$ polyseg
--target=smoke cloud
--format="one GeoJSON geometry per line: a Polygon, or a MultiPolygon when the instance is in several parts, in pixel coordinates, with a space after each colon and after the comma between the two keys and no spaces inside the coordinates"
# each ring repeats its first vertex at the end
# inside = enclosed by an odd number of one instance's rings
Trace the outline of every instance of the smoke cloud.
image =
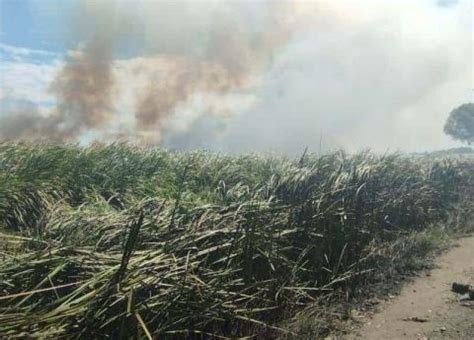
{"type": "Polygon", "coordinates": [[[9,140],[16,139],[30,140],[39,137],[39,132],[43,130],[42,124],[44,120],[39,111],[34,103],[26,102],[28,103],[21,103],[18,107],[13,110],[5,117],[1,120],[0,129],[0,136],[5,139],[9,140]]]}
{"type": "Polygon", "coordinates": [[[443,5],[434,0],[406,1],[345,0],[339,1],[196,1],[110,1],[106,2],[84,1],[75,11],[73,41],[79,40],[68,53],[50,88],[56,99],[56,107],[40,113],[38,109],[12,111],[1,118],[0,138],[15,139],[44,138],[65,141],[80,141],[98,139],[106,141],[123,140],[149,144],[160,144],[173,148],[206,148],[224,150],[274,150],[291,153],[300,152],[306,145],[313,149],[342,147],[352,150],[368,147],[378,150],[397,149],[413,150],[432,149],[449,145],[449,140],[442,134],[442,126],[449,111],[465,99],[470,90],[472,71],[470,2],[466,0],[443,5]]]}
{"type": "MultiPolygon", "coordinates": [[[[135,115],[136,121],[136,130],[140,132],[145,133],[151,138],[150,142],[160,142],[161,138],[161,130],[164,120],[171,115],[179,104],[187,102],[194,94],[201,93],[212,93],[223,94],[243,86],[243,80],[237,75],[231,74],[229,70],[221,65],[217,64],[198,63],[186,59],[182,60],[174,60],[171,64],[166,66],[166,73],[160,80],[156,80],[152,77],[142,90],[142,95],[138,97],[138,102],[135,115]]],[[[220,114],[212,109],[212,104],[209,103],[209,111],[218,115],[220,114]]]]}
{"type": "MultiPolygon", "coordinates": [[[[139,92],[135,109],[135,132],[142,136],[147,142],[158,143],[162,141],[162,134],[167,128],[167,119],[176,114],[180,106],[187,103],[200,94],[211,94],[221,96],[251,88],[264,71],[276,49],[288,41],[291,29],[289,23],[278,15],[290,9],[289,3],[283,2],[279,3],[273,2],[263,3],[257,6],[246,3],[233,2],[214,4],[199,21],[203,7],[195,2],[188,1],[180,4],[178,13],[173,3],[163,2],[148,5],[146,13],[155,13],[160,16],[153,19],[145,34],[148,38],[149,49],[155,58],[141,59],[135,70],[149,75],[147,80],[139,92]],[[185,30],[184,35],[176,29],[175,19],[184,14],[184,21],[189,17],[190,27],[185,30]],[[201,33],[190,40],[188,34],[192,31],[201,33]],[[258,11],[253,13],[248,10],[258,11]]],[[[226,118],[230,110],[218,104],[214,98],[208,96],[205,110],[207,114],[219,118],[226,118]]]]}
{"type": "Polygon", "coordinates": [[[7,139],[48,139],[62,141],[74,140],[87,130],[103,126],[113,117],[112,98],[112,92],[114,83],[110,63],[109,55],[102,44],[96,41],[81,50],[69,50],[66,62],[55,78],[51,86],[51,91],[57,99],[57,104],[48,116],[42,116],[37,107],[23,108],[7,115],[1,122],[3,127],[0,131],[0,137],[7,139]]]}
{"type": "MultiPolygon", "coordinates": [[[[166,128],[166,119],[175,113],[179,105],[184,104],[196,95],[209,93],[222,95],[251,86],[267,64],[275,48],[288,40],[288,24],[279,18],[278,14],[283,13],[288,3],[263,3],[257,6],[246,3],[217,3],[197,4],[191,1],[175,2],[142,2],[133,14],[124,12],[131,3],[112,2],[97,4],[91,1],[83,1],[73,26],[78,30],[77,36],[86,37],[77,49],[68,51],[64,65],[51,85],[51,90],[57,100],[57,105],[48,117],[42,118],[34,112],[30,114],[16,114],[11,135],[25,136],[26,132],[33,138],[46,135],[55,140],[75,140],[88,131],[97,131],[108,138],[133,139],[149,143],[160,143],[162,130],[166,128]],[[119,131],[110,131],[119,118],[113,104],[115,83],[114,73],[113,46],[133,41],[139,34],[145,35],[147,39],[143,47],[145,57],[133,59],[133,73],[144,75],[144,81],[135,91],[134,121],[118,127],[119,131]],[[124,26],[133,27],[133,19],[145,21],[134,33],[126,35],[124,26]],[[39,117],[38,128],[32,130],[30,126],[32,117],[39,117]],[[178,29],[177,25],[187,25],[181,21],[188,18],[191,26],[178,29]],[[190,28],[200,33],[189,39],[190,28]],[[92,28],[84,26],[83,22],[92,22],[92,28]],[[200,18],[203,9],[207,20],[200,18]],[[250,10],[258,11],[257,17],[250,10]],[[255,29],[254,25],[262,26],[255,29]]],[[[206,109],[215,116],[226,116],[230,109],[218,107],[215,102],[208,102],[206,109]]],[[[6,119],[3,124],[11,124],[12,120],[6,119]]]]}
{"type": "Polygon", "coordinates": [[[75,138],[88,129],[102,127],[112,119],[113,113],[112,97],[114,85],[114,80],[111,68],[111,57],[107,42],[103,43],[100,38],[89,43],[83,50],[69,51],[66,62],[51,86],[51,90],[57,97],[57,110],[54,114],[56,125],[51,127],[61,139],[68,139],[75,138]]]}

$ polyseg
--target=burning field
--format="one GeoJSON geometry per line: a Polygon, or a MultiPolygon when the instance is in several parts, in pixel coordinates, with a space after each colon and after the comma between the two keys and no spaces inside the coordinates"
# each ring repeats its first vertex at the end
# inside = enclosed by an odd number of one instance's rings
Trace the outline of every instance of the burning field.
{"type": "Polygon", "coordinates": [[[474,165],[471,148],[456,149],[456,141],[474,142],[474,104],[465,104],[447,113],[466,100],[472,86],[472,3],[468,0],[345,0],[283,1],[183,0],[79,0],[63,1],[0,1],[0,338],[81,339],[283,339],[327,337],[351,317],[352,307],[380,293],[385,294],[405,277],[428,265],[428,257],[473,225],[474,165]]]}

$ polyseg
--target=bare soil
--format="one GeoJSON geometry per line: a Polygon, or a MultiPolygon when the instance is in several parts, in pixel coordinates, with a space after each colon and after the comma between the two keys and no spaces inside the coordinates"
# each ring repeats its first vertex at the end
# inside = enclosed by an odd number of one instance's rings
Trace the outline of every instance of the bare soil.
{"type": "Polygon", "coordinates": [[[398,296],[393,296],[379,305],[378,311],[355,316],[361,326],[345,337],[343,339],[439,339],[474,339],[474,301],[464,301],[461,295],[456,294],[451,291],[452,282],[465,283],[474,285],[474,237],[467,237],[456,242],[456,246],[440,256],[435,261],[435,268],[409,283],[403,288],[398,296]]]}

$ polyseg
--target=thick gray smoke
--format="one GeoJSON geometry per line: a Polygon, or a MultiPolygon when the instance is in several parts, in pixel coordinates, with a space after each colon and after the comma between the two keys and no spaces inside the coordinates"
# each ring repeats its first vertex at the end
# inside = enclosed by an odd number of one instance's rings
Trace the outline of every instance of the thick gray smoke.
{"type": "MultiPolygon", "coordinates": [[[[363,148],[371,148],[379,151],[394,150],[421,150],[441,148],[451,143],[442,131],[444,122],[451,109],[467,99],[472,85],[472,43],[470,2],[462,2],[449,8],[440,8],[432,1],[367,1],[307,2],[305,9],[308,20],[276,57],[256,93],[258,101],[254,106],[227,122],[227,130],[218,141],[200,138],[186,141],[191,148],[197,143],[226,150],[272,150],[292,153],[301,152],[305,145],[313,150],[343,148],[354,151],[363,148]]],[[[196,129],[202,129],[200,121],[196,129]]]]}
{"type": "MultiPolygon", "coordinates": [[[[256,6],[249,3],[199,3],[188,1],[143,2],[136,6],[132,3],[83,1],[74,17],[73,26],[78,32],[74,35],[84,39],[78,47],[68,52],[64,65],[51,85],[51,90],[57,99],[57,106],[48,116],[42,117],[34,112],[17,114],[13,120],[8,118],[3,121],[13,132],[8,134],[31,139],[45,136],[57,140],[75,140],[85,133],[94,131],[108,139],[130,139],[148,143],[160,143],[162,131],[166,128],[165,120],[173,115],[180,105],[184,105],[196,95],[206,93],[222,95],[245,88],[254,82],[253,77],[261,75],[276,47],[288,41],[288,24],[278,16],[290,6],[285,2],[278,3],[268,2],[256,6]],[[144,58],[132,58],[127,61],[134,64],[131,76],[141,74],[144,81],[134,89],[133,99],[135,103],[129,115],[133,113],[133,120],[121,125],[116,123],[120,119],[114,106],[113,90],[116,86],[113,71],[115,62],[112,57],[113,47],[126,46],[139,37],[146,37],[140,52],[132,45],[130,53],[142,53],[144,58]],[[37,117],[37,128],[30,129],[32,117],[37,117]],[[127,32],[127,27],[134,27],[135,32],[127,32]],[[135,20],[143,21],[141,25],[132,22],[135,20]]],[[[210,101],[205,109],[217,116],[230,111],[210,101]]]]}
{"type": "Polygon", "coordinates": [[[42,125],[44,120],[34,103],[28,102],[22,102],[6,116],[1,119],[0,130],[0,136],[6,140],[21,139],[28,140],[32,135],[34,139],[39,136],[39,132],[44,129],[42,125]]]}
{"type": "Polygon", "coordinates": [[[72,17],[80,44],[72,47],[50,88],[58,104],[47,113],[24,109],[13,111],[1,121],[0,138],[42,138],[82,142],[87,138],[107,141],[125,140],[149,144],[161,144],[173,148],[206,148],[228,150],[273,150],[294,153],[308,146],[312,149],[342,147],[352,150],[368,147],[378,150],[395,149],[419,150],[447,146],[448,140],[441,134],[446,113],[466,98],[471,86],[472,69],[470,0],[448,2],[450,6],[435,0],[403,1],[386,0],[296,1],[181,1],[83,1],[72,17]]]}

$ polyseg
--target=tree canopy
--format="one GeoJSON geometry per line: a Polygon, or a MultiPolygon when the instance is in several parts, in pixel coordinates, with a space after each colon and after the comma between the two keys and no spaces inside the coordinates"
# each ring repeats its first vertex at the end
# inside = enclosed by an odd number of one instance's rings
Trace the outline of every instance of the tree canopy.
{"type": "Polygon", "coordinates": [[[456,139],[469,144],[474,143],[474,103],[466,103],[453,110],[450,114],[444,127],[444,132],[449,135],[456,139]]]}

